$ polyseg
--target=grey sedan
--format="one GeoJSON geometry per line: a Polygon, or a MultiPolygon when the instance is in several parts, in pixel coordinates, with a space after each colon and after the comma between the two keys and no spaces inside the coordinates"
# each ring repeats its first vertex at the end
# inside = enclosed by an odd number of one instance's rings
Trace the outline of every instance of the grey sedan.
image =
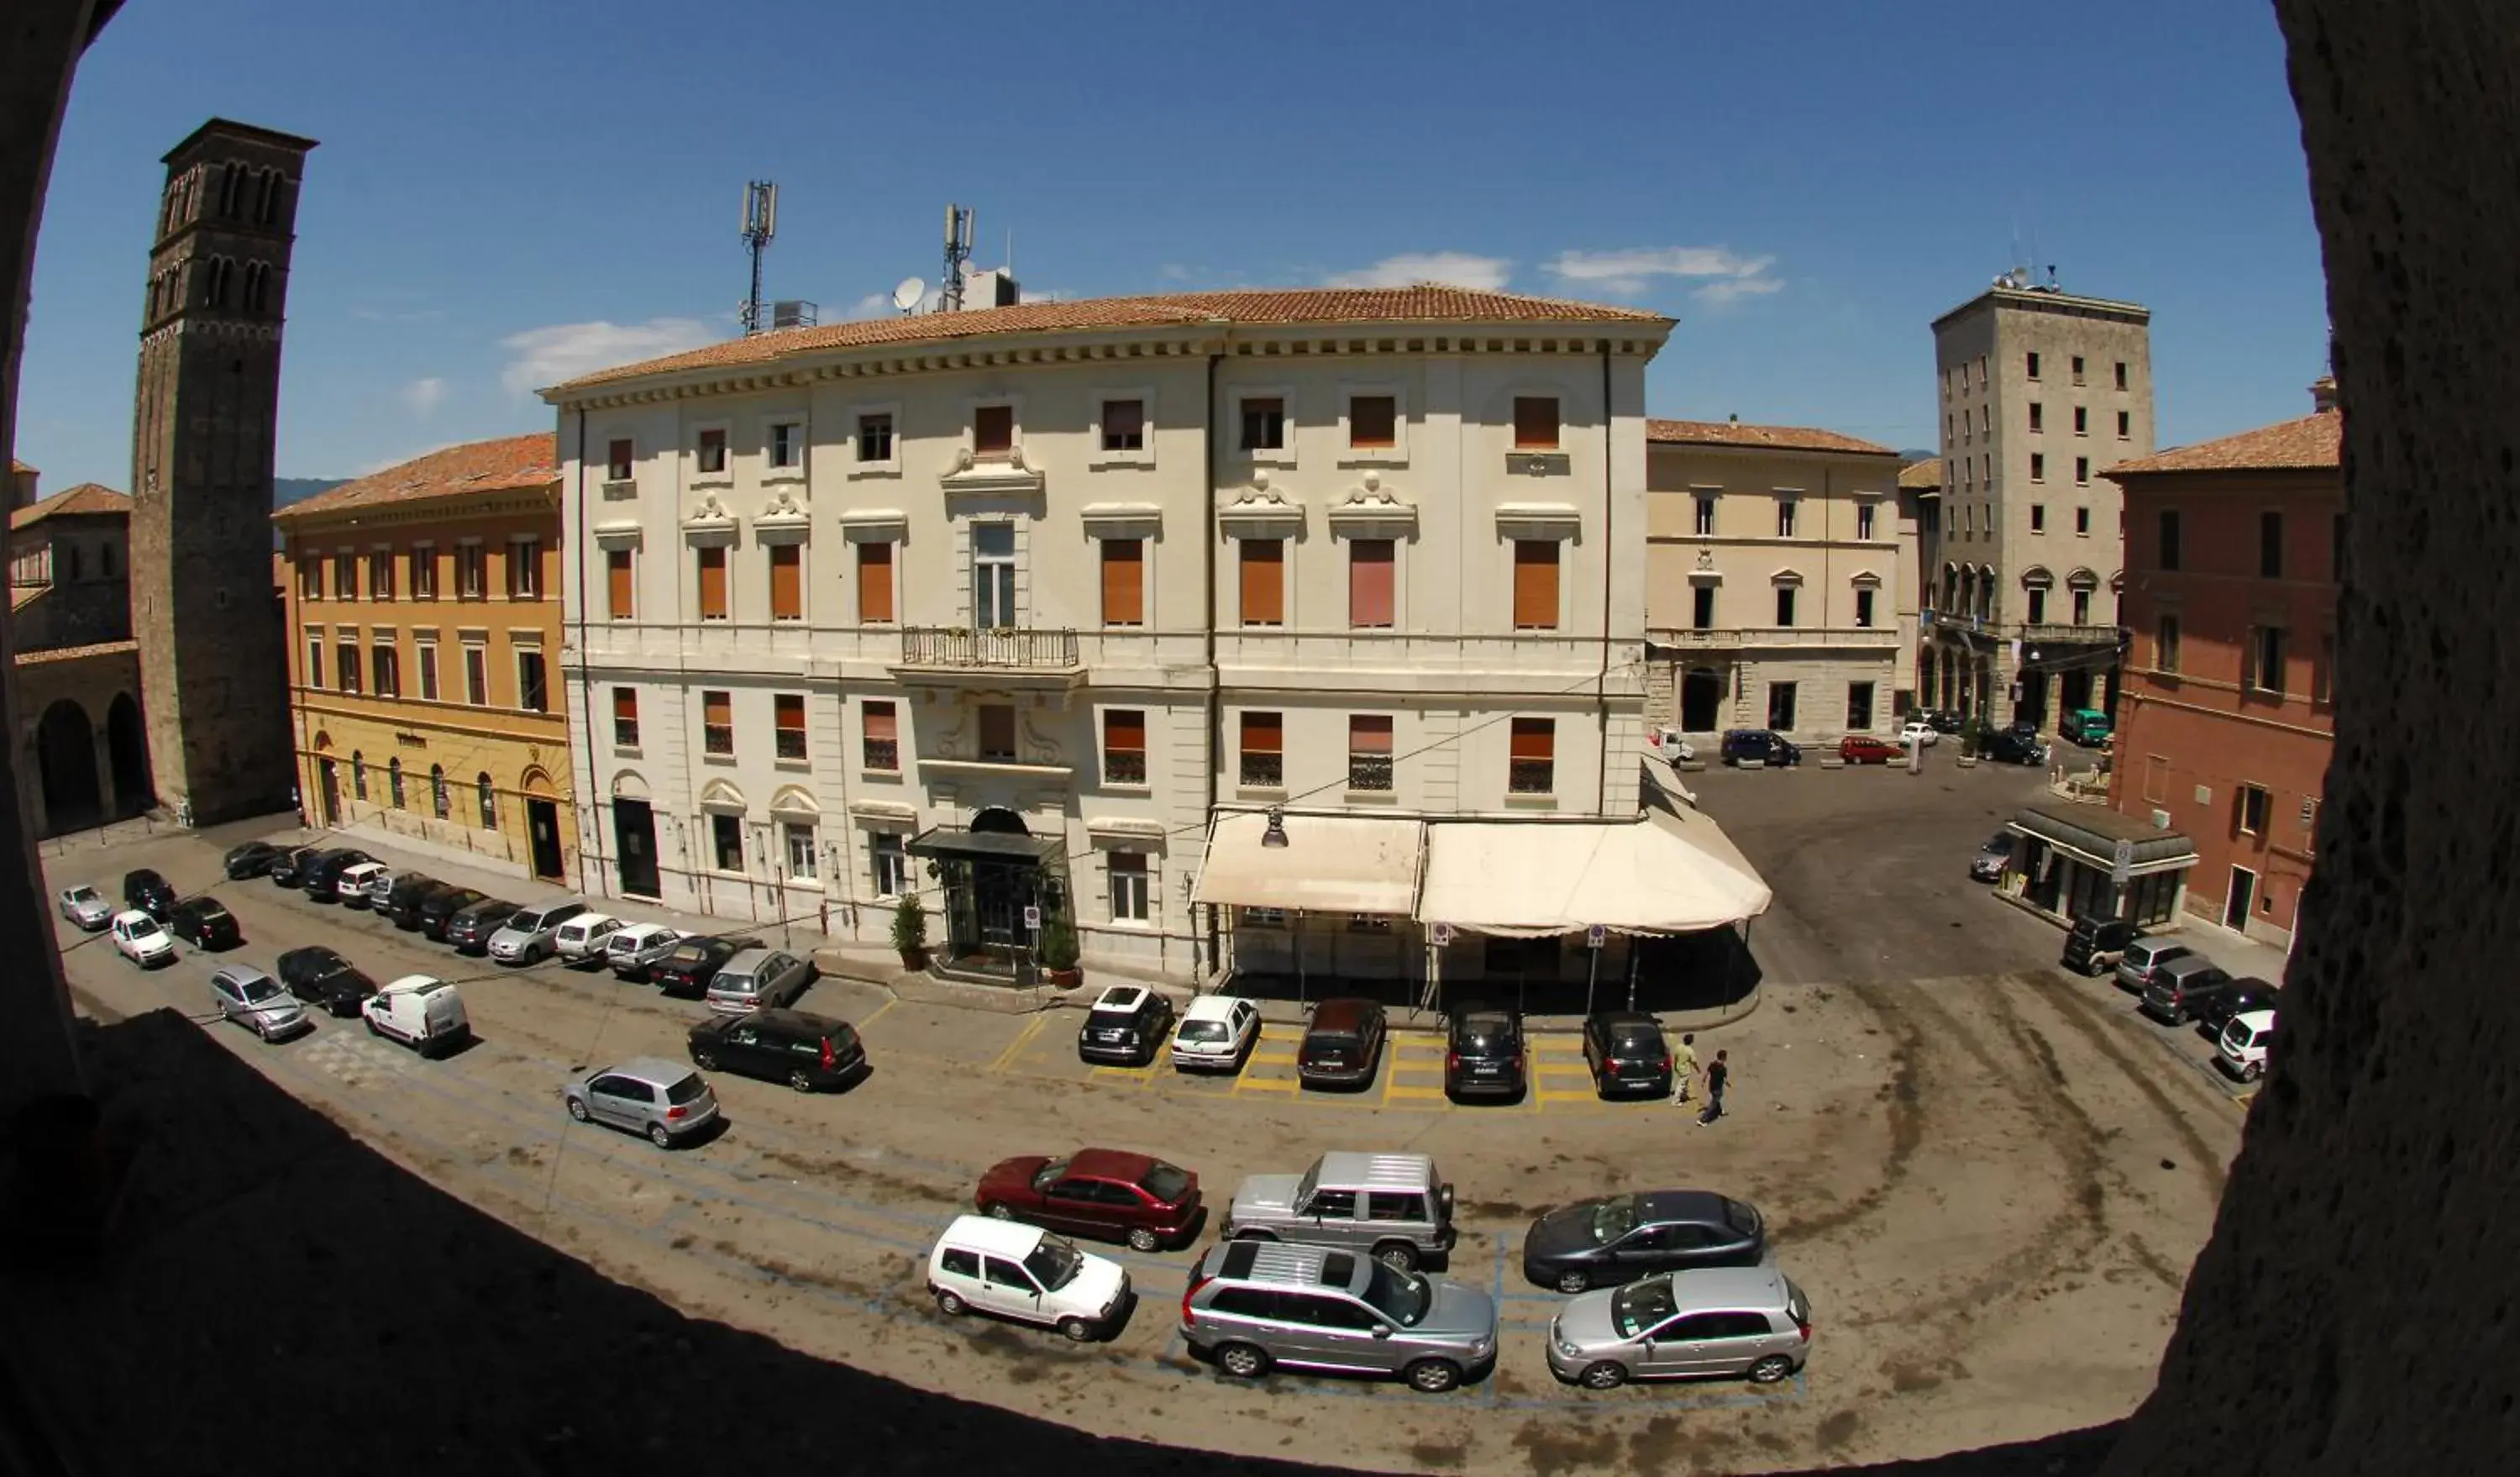
{"type": "Polygon", "coordinates": [[[211,983],[218,1018],[245,1024],[266,1042],[314,1028],[314,1021],[301,1005],[261,970],[246,965],[227,965],[214,972],[211,983]]]}
{"type": "Polygon", "coordinates": [[[61,890],[57,895],[57,907],[63,918],[86,932],[100,931],[109,925],[116,909],[91,885],[79,884],[61,890]]]}
{"type": "Polygon", "coordinates": [[[565,1085],[562,1093],[569,1115],[580,1123],[594,1122],[644,1135],[662,1149],[714,1126],[720,1116],[719,1104],[708,1083],[688,1065],[653,1057],[638,1057],[590,1073],[565,1085]]]}

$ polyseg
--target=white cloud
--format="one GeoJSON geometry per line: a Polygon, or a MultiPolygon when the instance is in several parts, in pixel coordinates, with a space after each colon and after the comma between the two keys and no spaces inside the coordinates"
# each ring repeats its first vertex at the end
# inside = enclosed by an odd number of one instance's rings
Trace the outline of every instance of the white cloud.
{"type": "Polygon", "coordinates": [[[400,396],[406,406],[416,417],[427,418],[443,402],[446,392],[446,380],[437,377],[425,377],[411,381],[402,388],[400,396]]]}
{"type": "Polygon", "coordinates": [[[1768,275],[1774,256],[1744,256],[1723,247],[1678,246],[1587,251],[1565,249],[1545,268],[1563,285],[1618,295],[1635,295],[1647,291],[1659,278],[1697,282],[1695,296],[1717,304],[1779,290],[1781,281],[1768,275]]]}
{"type": "Polygon", "coordinates": [[[1190,267],[1179,263],[1165,263],[1159,269],[1159,275],[1166,280],[1176,282],[1187,282],[1194,280],[1199,274],[1190,267]]]}
{"type": "Polygon", "coordinates": [[[878,318],[892,315],[895,311],[890,292],[872,292],[858,299],[849,306],[844,315],[847,320],[858,320],[878,318]]]}
{"type": "Polygon", "coordinates": [[[1402,288],[1425,282],[1480,291],[1501,291],[1509,279],[1511,260],[1455,251],[1401,253],[1386,257],[1364,269],[1331,275],[1326,285],[1335,288],[1402,288]]]}
{"type": "Polygon", "coordinates": [[[683,317],[661,317],[624,326],[603,321],[550,326],[520,332],[500,340],[512,356],[501,380],[512,393],[526,394],[583,374],[687,350],[713,341],[723,336],[702,320],[683,317]]]}

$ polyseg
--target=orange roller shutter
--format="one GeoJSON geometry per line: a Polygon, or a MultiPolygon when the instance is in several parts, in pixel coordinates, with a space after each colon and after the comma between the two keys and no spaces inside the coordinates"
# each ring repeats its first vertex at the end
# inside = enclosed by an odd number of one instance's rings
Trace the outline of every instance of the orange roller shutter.
{"type": "Polygon", "coordinates": [[[892,703],[869,701],[863,707],[863,720],[865,737],[870,739],[889,741],[897,740],[897,721],[896,710],[892,703]]]}
{"type": "Polygon", "coordinates": [[[1553,542],[1538,540],[1517,540],[1515,546],[1513,580],[1513,623],[1517,629],[1553,629],[1558,625],[1559,598],[1559,546],[1553,542]]]}
{"type": "Polygon", "coordinates": [[[707,547],[698,551],[698,603],[702,619],[724,619],[728,616],[726,566],[726,550],[721,547],[707,547]]]}
{"type": "Polygon", "coordinates": [[[1240,612],[1242,625],[1282,625],[1283,621],[1283,546],[1281,540],[1243,540],[1240,545],[1240,612]]]}
{"type": "Polygon", "coordinates": [[[1392,751],[1393,720],[1388,716],[1357,715],[1350,718],[1350,750],[1352,754],[1389,755],[1392,751]]]}
{"type": "Polygon", "coordinates": [[[1512,759],[1546,761],[1553,758],[1553,720],[1545,718],[1517,718],[1512,720],[1509,754],[1512,759]]]}
{"type": "Polygon", "coordinates": [[[894,620],[894,550],[890,543],[866,542],[858,544],[859,585],[859,620],[868,623],[884,623],[894,620]]]}
{"type": "Polygon", "coordinates": [[[1262,753],[1275,754],[1282,752],[1282,719],[1280,713],[1247,712],[1241,715],[1241,748],[1246,753],[1262,753]]]}
{"type": "Polygon", "coordinates": [[[1351,543],[1351,626],[1361,628],[1388,628],[1394,624],[1394,591],[1395,542],[1387,539],[1363,539],[1351,543]]]}
{"type": "Polygon", "coordinates": [[[1135,539],[1105,539],[1102,547],[1102,618],[1105,625],[1134,626],[1144,624],[1143,542],[1135,539]]]}
{"type": "Polygon", "coordinates": [[[1105,749],[1129,751],[1144,751],[1146,740],[1145,714],[1140,710],[1112,710],[1105,713],[1105,749]]]}
{"type": "Polygon", "coordinates": [[[614,549],[607,553],[609,615],[615,619],[630,619],[635,613],[632,553],[625,549],[614,549]]]}
{"type": "Polygon", "coordinates": [[[801,620],[801,548],[795,545],[774,545],[769,549],[772,615],[775,620],[801,620]]]}
{"type": "Polygon", "coordinates": [[[1522,449],[1554,449],[1559,446],[1560,434],[1559,402],[1553,397],[1517,397],[1514,402],[1515,446],[1522,449]]]}

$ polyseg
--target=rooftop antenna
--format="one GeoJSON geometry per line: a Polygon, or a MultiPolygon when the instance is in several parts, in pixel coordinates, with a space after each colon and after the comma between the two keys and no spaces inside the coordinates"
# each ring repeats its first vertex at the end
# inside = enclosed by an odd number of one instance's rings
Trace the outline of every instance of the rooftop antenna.
{"type": "Polygon", "coordinates": [[[946,312],[961,311],[965,302],[965,266],[971,254],[973,210],[950,203],[945,218],[944,267],[939,291],[939,310],[946,312]]]}
{"type": "Polygon", "coordinates": [[[762,317],[763,253],[775,234],[778,189],[774,181],[756,180],[747,183],[744,192],[741,234],[747,245],[750,260],[750,287],[739,314],[742,330],[747,337],[761,331],[762,317]]]}

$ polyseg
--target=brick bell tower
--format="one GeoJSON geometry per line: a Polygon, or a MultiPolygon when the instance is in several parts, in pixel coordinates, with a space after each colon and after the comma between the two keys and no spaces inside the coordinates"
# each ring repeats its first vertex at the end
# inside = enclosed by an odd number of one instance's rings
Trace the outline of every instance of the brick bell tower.
{"type": "Polygon", "coordinates": [[[132,629],[140,649],[145,715],[156,789],[179,818],[202,826],[288,808],[293,780],[283,616],[273,591],[273,464],[286,291],[304,161],[316,141],[213,118],[165,155],[166,177],[149,268],[134,407],[130,569],[132,629]]]}

